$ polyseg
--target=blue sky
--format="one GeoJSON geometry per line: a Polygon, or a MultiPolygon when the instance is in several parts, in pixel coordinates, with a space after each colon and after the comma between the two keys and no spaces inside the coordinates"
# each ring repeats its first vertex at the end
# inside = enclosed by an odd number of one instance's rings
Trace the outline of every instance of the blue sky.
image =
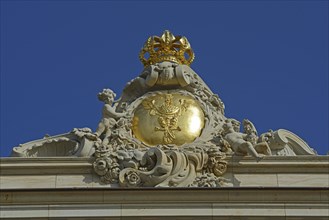
{"type": "Polygon", "coordinates": [[[191,66],[204,80],[215,93],[219,94],[226,106],[225,116],[241,120],[247,118],[254,123],[259,133],[284,128],[296,133],[321,154],[327,154],[328,148],[328,1],[180,1],[176,2],[168,1],[156,2],[146,1],[7,1],[1,0],[1,156],[8,156],[12,148],[18,144],[41,138],[46,134],[54,135],[65,133],[76,127],[89,127],[95,129],[101,116],[102,103],[98,101],[96,94],[104,88],[111,88],[119,95],[127,82],[139,75],[143,68],[138,58],[138,54],[146,39],[152,35],[161,35],[166,28],[177,35],[183,35],[188,38],[196,55],[196,59],[191,66]]]}

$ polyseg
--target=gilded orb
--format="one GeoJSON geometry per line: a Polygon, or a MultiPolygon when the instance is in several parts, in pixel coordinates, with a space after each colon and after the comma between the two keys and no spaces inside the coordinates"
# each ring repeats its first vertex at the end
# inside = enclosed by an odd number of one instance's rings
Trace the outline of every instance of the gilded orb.
{"type": "Polygon", "coordinates": [[[204,115],[203,111],[196,100],[189,96],[176,93],[170,93],[166,94],[158,94],[145,98],[140,105],[136,108],[133,119],[132,126],[134,136],[149,146],[153,146],[161,144],[170,144],[181,145],[185,143],[189,143],[194,141],[196,137],[200,136],[202,130],[204,126],[204,115]]]}

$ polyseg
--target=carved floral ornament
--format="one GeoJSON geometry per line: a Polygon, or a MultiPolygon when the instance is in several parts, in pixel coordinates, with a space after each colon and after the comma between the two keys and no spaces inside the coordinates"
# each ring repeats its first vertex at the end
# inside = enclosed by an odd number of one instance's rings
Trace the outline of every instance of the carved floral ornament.
{"type": "MultiPolygon", "coordinates": [[[[194,58],[194,54],[186,37],[176,37],[166,30],[161,37],[154,36],[148,39],[140,54],[140,59],[146,67],[140,76],[128,83],[120,100],[112,106],[115,112],[125,115],[118,119],[115,125],[108,125],[112,135],[99,136],[100,140],[95,155],[94,169],[104,183],[115,184],[125,187],[221,187],[231,182],[223,177],[227,169],[227,156],[234,154],[252,156],[256,159],[260,159],[265,156],[285,152],[289,149],[293,152],[287,141],[279,147],[279,151],[274,150],[274,146],[278,146],[279,139],[277,133],[271,131],[258,136],[255,126],[248,120],[243,121],[244,132],[240,132],[240,122],[233,119],[227,119],[224,115],[224,105],[218,96],[214,94],[196,73],[190,68],[183,64],[190,64],[194,58]],[[186,60],[183,55],[187,51],[190,59],[186,60]],[[147,51],[151,57],[147,60],[144,56],[147,51]]],[[[309,149],[308,145],[303,144],[300,148],[309,149]]]]}
{"type": "Polygon", "coordinates": [[[161,37],[150,37],[140,53],[140,57],[145,67],[139,76],[127,83],[120,98],[115,102],[115,93],[110,89],[105,89],[98,94],[98,99],[104,103],[102,117],[94,133],[88,128],[74,130],[67,134],[48,137],[21,145],[13,149],[13,155],[26,157],[41,156],[93,156],[93,169],[103,184],[125,187],[220,187],[232,184],[230,180],[223,178],[227,168],[227,160],[232,155],[251,156],[258,160],[265,156],[286,155],[312,155],[317,154],[305,142],[296,135],[289,131],[281,129],[258,135],[257,131],[252,122],[246,119],[242,122],[243,132],[240,131],[241,122],[224,116],[225,107],[218,95],[214,94],[199,76],[188,65],[194,60],[194,54],[190,45],[185,37],[175,36],[166,30],[161,37]],[[143,57],[147,51],[150,55],[149,59],[143,57]],[[184,53],[188,54],[187,59],[184,53]]]}
{"type": "Polygon", "coordinates": [[[226,182],[222,176],[227,169],[226,154],[231,152],[226,142],[222,141],[215,143],[208,134],[201,134],[209,129],[213,120],[205,119],[206,102],[199,103],[190,92],[183,90],[163,90],[161,91],[149,92],[128,105],[126,109],[126,115],[119,119],[118,123],[112,128],[111,136],[101,135],[98,139],[95,155],[94,170],[100,176],[103,183],[112,184],[128,187],[147,186],[175,186],[179,187],[196,186],[220,186],[226,182]],[[152,141],[157,141],[157,144],[152,144],[152,141]]]}

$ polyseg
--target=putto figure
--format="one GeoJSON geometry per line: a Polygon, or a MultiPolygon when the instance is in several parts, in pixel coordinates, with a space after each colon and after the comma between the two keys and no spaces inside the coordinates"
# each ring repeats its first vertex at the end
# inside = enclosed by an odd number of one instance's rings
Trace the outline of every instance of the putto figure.
{"type": "Polygon", "coordinates": [[[103,91],[99,93],[98,94],[98,99],[103,102],[104,102],[104,105],[102,113],[102,118],[98,125],[97,129],[96,130],[95,135],[103,140],[103,144],[106,145],[109,143],[109,139],[112,133],[112,130],[116,124],[116,122],[119,118],[124,116],[124,113],[120,113],[116,112],[116,105],[113,105],[116,94],[110,89],[103,89],[103,91]]]}
{"type": "Polygon", "coordinates": [[[262,154],[263,155],[271,155],[271,151],[269,146],[267,142],[265,141],[261,141],[261,139],[259,139],[257,131],[255,127],[252,122],[247,119],[244,119],[243,122],[243,126],[244,132],[246,135],[244,139],[252,144],[256,151],[257,152],[262,154]]]}
{"type": "Polygon", "coordinates": [[[244,124],[244,130],[248,133],[243,133],[239,132],[240,128],[240,122],[234,119],[227,119],[225,124],[223,125],[224,131],[225,136],[224,137],[228,142],[231,146],[234,151],[237,155],[248,155],[248,154],[258,159],[262,158],[265,154],[270,156],[270,151],[267,145],[268,150],[264,150],[264,145],[262,144],[258,146],[257,141],[257,131],[255,134],[255,130],[253,125],[247,122],[251,122],[245,119],[244,124]]]}
{"type": "Polygon", "coordinates": [[[119,99],[115,100],[116,94],[110,89],[105,89],[98,93],[98,99],[104,103],[101,119],[95,132],[88,128],[77,128],[70,132],[62,135],[50,136],[18,146],[13,149],[13,155],[22,157],[89,156],[93,158],[93,168],[102,183],[109,184],[113,187],[222,187],[228,185],[233,186],[236,182],[231,175],[224,176],[230,164],[228,160],[237,161],[232,155],[250,156],[258,160],[268,155],[281,156],[317,155],[304,141],[292,132],[282,129],[267,132],[259,135],[253,123],[246,119],[241,123],[244,131],[240,131],[240,122],[234,119],[225,117],[224,110],[225,106],[217,94],[214,94],[197,73],[189,65],[194,61],[194,53],[187,39],[182,36],[175,36],[167,30],[160,36],[150,36],[139,54],[144,67],[142,74],[128,82],[119,99]]]}

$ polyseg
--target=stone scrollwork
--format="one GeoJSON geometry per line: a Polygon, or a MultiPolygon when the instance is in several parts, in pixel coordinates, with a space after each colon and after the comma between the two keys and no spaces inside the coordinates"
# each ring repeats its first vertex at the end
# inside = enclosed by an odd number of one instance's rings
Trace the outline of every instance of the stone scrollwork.
{"type": "Polygon", "coordinates": [[[96,137],[92,132],[91,128],[75,128],[70,132],[54,136],[47,135],[46,134],[44,138],[25,143],[13,148],[11,156],[14,157],[67,157],[73,156],[76,157],[88,157],[92,155],[95,150],[94,145],[94,141],[96,137]]]}
{"type": "Polygon", "coordinates": [[[258,142],[266,142],[269,146],[273,155],[284,156],[308,155],[317,155],[317,152],[312,148],[303,140],[295,134],[290,131],[284,129],[280,129],[276,131],[270,130],[260,135],[258,142]]]}
{"type": "MultiPolygon", "coordinates": [[[[128,104],[126,108],[123,112],[123,116],[118,118],[112,118],[116,121],[111,128],[110,136],[96,134],[94,160],[93,165],[94,171],[100,176],[100,180],[105,184],[117,184],[122,187],[203,187],[224,186],[226,181],[223,177],[227,168],[226,154],[231,154],[230,145],[219,135],[214,139],[215,128],[211,129],[213,134],[201,135],[205,132],[209,132],[212,124],[206,123],[202,133],[194,141],[180,144],[174,144],[169,141],[174,139],[175,132],[179,132],[179,126],[176,122],[181,120],[180,115],[185,113],[186,109],[189,109],[191,97],[196,97],[187,91],[182,91],[161,91],[151,92],[128,104]],[[164,136],[163,142],[155,145],[147,145],[135,136],[132,127],[134,126],[133,117],[138,106],[146,107],[144,115],[148,115],[145,119],[147,122],[148,118],[155,116],[153,131],[153,135],[160,129],[164,136]],[[152,99],[152,97],[163,97],[163,101],[158,104],[152,99]],[[178,99],[175,105],[172,101],[173,96],[170,94],[177,94],[178,99]],[[108,138],[109,141],[104,142],[103,138],[108,138]],[[165,135],[167,130],[170,134],[165,135]],[[169,135],[172,139],[166,138],[169,135]]],[[[201,104],[201,111],[209,115],[210,108],[204,108],[209,104],[205,103],[201,104]]],[[[117,104],[113,102],[113,107],[117,104]]]]}
{"type": "Polygon", "coordinates": [[[139,76],[127,83],[119,99],[115,100],[116,94],[110,89],[103,89],[98,95],[98,99],[104,103],[101,119],[94,133],[90,128],[73,129],[70,133],[54,136],[47,136],[42,139],[26,143],[14,148],[12,155],[20,157],[56,157],[64,156],[93,157],[93,168],[103,184],[125,187],[219,187],[226,186],[231,181],[224,178],[227,168],[227,162],[230,155],[251,156],[259,160],[267,156],[273,156],[316,155],[315,151],[306,144],[301,138],[289,131],[282,129],[267,132],[259,135],[253,123],[245,118],[242,123],[243,131],[240,131],[240,122],[231,118],[226,118],[224,114],[225,106],[217,94],[214,94],[204,81],[189,66],[194,59],[194,53],[185,37],[172,35],[168,30],[161,37],[153,36],[148,39],[140,54],[140,58],[145,68],[139,76]]]}
{"type": "MultiPolygon", "coordinates": [[[[213,93],[196,73],[186,65],[184,75],[188,78],[189,84],[181,88],[174,87],[169,90],[166,83],[154,85],[157,89],[142,87],[146,90],[138,97],[125,99],[121,98],[115,102],[112,90],[104,90],[109,97],[104,103],[103,117],[95,133],[95,160],[93,164],[94,169],[104,184],[116,184],[122,187],[220,187],[228,185],[230,181],[224,178],[227,168],[227,156],[233,155],[244,156],[251,156],[259,160],[266,156],[277,155],[311,154],[313,152],[308,145],[291,132],[280,130],[259,135],[253,123],[245,118],[242,123],[243,131],[240,131],[240,122],[234,119],[226,118],[224,114],[224,105],[218,96],[213,93]],[[201,130],[197,135],[187,141],[186,130],[181,122],[192,120],[186,115],[191,106],[197,107],[202,114],[197,117],[202,120],[201,130]],[[111,120],[111,124],[107,126],[104,120],[111,120]],[[152,142],[144,137],[150,138],[158,141],[152,142]]],[[[125,97],[134,90],[126,89],[125,97]]]]}
{"type": "MultiPolygon", "coordinates": [[[[199,179],[205,182],[204,177],[208,174],[214,176],[208,180],[212,183],[212,187],[216,181],[216,186],[224,186],[220,184],[225,182],[222,176],[226,170],[227,163],[225,160],[225,153],[221,152],[219,147],[215,147],[209,150],[207,145],[203,147],[197,146],[183,146],[179,148],[175,147],[161,146],[148,148],[143,150],[137,150],[134,151],[124,150],[125,153],[112,151],[110,149],[105,149],[100,145],[94,154],[96,158],[93,164],[94,170],[101,177],[101,181],[106,184],[110,183],[114,184],[118,182],[121,187],[188,187],[197,186],[199,179]],[[136,151],[143,157],[137,157],[129,156],[130,153],[136,154],[136,151]],[[120,159],[119,155],[123,156],[120,159]]],[[[198,186],[209,186],[209,184],[200,184],[198,186]]]]}

